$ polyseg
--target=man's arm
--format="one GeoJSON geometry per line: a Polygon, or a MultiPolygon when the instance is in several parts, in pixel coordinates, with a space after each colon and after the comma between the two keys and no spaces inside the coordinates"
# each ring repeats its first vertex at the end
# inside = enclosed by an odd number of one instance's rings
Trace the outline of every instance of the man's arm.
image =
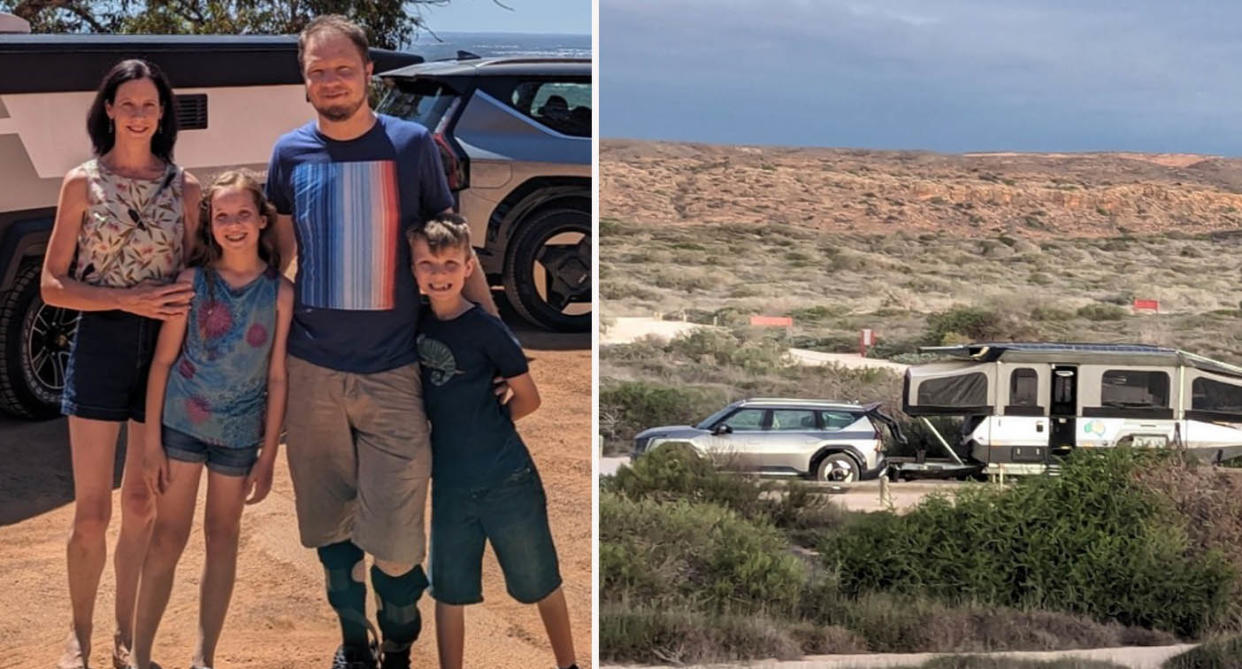
{"type": "MultiPolygon", "coordinates": [[[[466,299],[476,303],[483,307],[485,311],[495,316],[499,317],[498,309],[492,297],[490,285],[488,284],[485,272],[481,268],[477,255],[472,247],[471,253],[474,264],[474,270],[467,278],[463,290],[463,294],[466,299]]],[[[445,209],[440,215],[453,213],[451,209],[445,209]]]]}
{"type": "Polygon", "coordinates": [[[472,248],[471,252],[474,259],[474,270],[471,275],[467,277],[463,290],[463,294],[467,299],[480,305],[490,314],[499,317],[498,309],[492,297],[490,286],[474,252],[472,248]]]}
{"type": "Polygon", "coordinates": [[[280,265],[279,269],[282,274],[286,273],[297,252],[297,246],[293,228],[291,215],[277,214],[274,226],[274,231],[277,248],[280,258],[280,265]]]}

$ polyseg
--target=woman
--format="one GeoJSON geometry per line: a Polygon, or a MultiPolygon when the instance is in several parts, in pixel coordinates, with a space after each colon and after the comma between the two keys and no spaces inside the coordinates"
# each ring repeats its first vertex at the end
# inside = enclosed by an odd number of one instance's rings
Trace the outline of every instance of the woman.
{"type": "Polygon", "coordinates": [[[73,617],[72,627],[59,668],[80,669],[89,664],[94,603],[106,556],[105,534],[111,515],[111,489],[116,444],[121,424],[127,423],[127,446],[121,489],[121,529],[114,556],[116,583],[113,666],[128,667],[138,579],[154,520],[155,501],[142,476],[142,467],[146,380],[161,320],[187,313],[193,286],[175,281],[195,232],[200,191],[197,181],[171,162],[177,129],[171,85],[156,66],[140,60],[125,60],[112,68],[101,83],[86,122],[95,157],[68,172],[62,185],[56,217],[42,272],[42,297],[47,304],[82,311],[66,377],[61,409],[68,417],[75,493],[75,514],[67,551],[69,588],[73,617]]]}

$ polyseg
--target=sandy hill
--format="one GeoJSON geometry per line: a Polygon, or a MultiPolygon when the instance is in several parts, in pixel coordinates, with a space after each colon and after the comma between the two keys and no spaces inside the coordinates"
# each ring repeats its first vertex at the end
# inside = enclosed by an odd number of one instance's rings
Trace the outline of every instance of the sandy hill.
{"type": "Polygon", "coordinates": [[[1199,155],[1112,153],[1058,154],[982,153],[956,154],[904,151],[729,146],[605,139],[600,146],[601,216],[643,223],[777,222],[833,232],[945,231],[966,236],[992,236],[1003,232],[1030,237],[1097,237],[1177,231],[1192,233],[1242,229],[1242,160],[1199,155]]]}

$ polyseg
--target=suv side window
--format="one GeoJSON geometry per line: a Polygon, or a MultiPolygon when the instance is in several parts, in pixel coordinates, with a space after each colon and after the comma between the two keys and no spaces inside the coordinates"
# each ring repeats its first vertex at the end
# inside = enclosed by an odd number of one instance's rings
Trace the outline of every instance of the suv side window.
{"type": "Polygon", "coordinates": [[[757,431],[763,428],[765,409],[741,409],[725,420],[722,424],[731,427],[735,432],[742,431],[757,431]]]}
{"type": "Polygon", "coordinates": [[[772,413],[771,430],[792,431],[809,431],[817,429],[815,413],[811,410],[774,409],[772,413]]]}
{"type": "Polygon", "coordinates": [[[569,81],[521,81],[515,87],[509,101],[514,108],[547,128],[568,135],[579,137],[591,137],[591,110],[592,86],[591,82],[569,81]]]}
{"type": "Polygon", "coordinates": [[[820,413],[824,431],[836,431],[841,430],[857,421],[857,416],[848,412],[842,411],[821,411],[820,413]]]}

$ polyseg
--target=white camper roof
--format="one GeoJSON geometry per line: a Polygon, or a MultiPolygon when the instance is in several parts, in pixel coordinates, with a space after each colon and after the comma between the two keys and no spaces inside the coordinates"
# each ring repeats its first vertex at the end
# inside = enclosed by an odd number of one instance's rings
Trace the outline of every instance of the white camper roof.
{"type": "Polygon", "coordinates": [[[1042,343],[998,342],[954,346],[922,347],[922,351],[937,353],[956,358],[978,362],[1038,362],[1042,363],[1147,365],[1156,366],[1187,366],[1242,379],[1242,368],[1176,349],[1147,345],[1080,343],[1042,343]]]}

